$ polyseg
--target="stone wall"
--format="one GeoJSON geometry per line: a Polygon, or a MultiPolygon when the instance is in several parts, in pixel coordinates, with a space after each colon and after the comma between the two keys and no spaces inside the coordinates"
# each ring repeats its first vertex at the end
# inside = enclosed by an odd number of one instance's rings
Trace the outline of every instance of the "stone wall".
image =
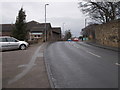
{"type": "Polygon", "coordinates": [[[95,37],[96,35],[95,39],[96,37],[96,42],[103,45],[114,47],[120,47],[119,44],[120,46],[120,32],[119,34],[120,30],[120,18],[119,20],[111,21],[111,22],[99,25],[98,24],[96,28],[95,26],[95,37]]]}
{"type": "Polygon", "coordinates": [[[2,32],[1,36],[12,36],[12,32],[2,32]]]}

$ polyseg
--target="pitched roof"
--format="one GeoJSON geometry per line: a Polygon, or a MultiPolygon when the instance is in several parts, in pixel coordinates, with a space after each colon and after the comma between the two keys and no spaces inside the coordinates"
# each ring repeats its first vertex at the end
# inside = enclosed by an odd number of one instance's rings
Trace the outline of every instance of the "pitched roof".
{"type": "Polygon", "coordinates": [[[43,32],[44,30],[44,28],[38,27],[32,27],[30,31],[33,32],[43,32]]]}
{"type": "MultiPolygon", "coordinates": [[[[45,23],[40,23],[35,21],[31,21],[27,23],[27,29],[31,29],[32,27],[36,27],[45,28],[45,23]]],[[[50,23],[46,23],[46,28],[51,28],[51,24],[50,23]]]]}
{"type": "MultiPolygon", "coordinates": [[[[45,27],[45,23],[40,23],[35,21],[31,21],[27,23],[27,30],[28,30],[32,31],[30,30],[34,31],[38,30],[36,31],[40,30],[38,31],[43,31],[45,27]]],[[[1,29],[0,31],[5,32],[11,32],[13,30],[14,24],[0,24],[0,27],[2,27],[2,31],[1,29]]],[[[51,24],[50,23],[46,23],[46,28],[49,28],[47,29],[51,28],[51,24]]]]}

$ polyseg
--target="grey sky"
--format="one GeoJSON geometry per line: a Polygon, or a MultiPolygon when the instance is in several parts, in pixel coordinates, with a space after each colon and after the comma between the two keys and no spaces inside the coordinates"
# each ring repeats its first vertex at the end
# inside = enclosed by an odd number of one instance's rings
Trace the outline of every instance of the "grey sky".
{"type": "Polygon", "coordinates": [[[61,26],[59,27],[63,28],[63,23],[65,23],[64,26],[64,30],[66,30],[70,29],[73,35],[74,36],[78,36],[80,35],[80,31],[83,27],[84,29],[84,21],[85,17],[81,12],[78,7],[78,1],[76,0],[64,1],[63,0],[61,1],[58,0],[57,3],[55,0],[51,1],[45,0],[43,3],[43,0],[36,0],[35,2],[35,0],[31,2],[25,2],[26,1],[24,0],[24,2],[19,1],[15,1],[13,0],[10,2],[0,2],[2,6],[1,7],[2,12],[1,11],[0,13],[2,13],[2,19],[2,23],[15,23],[16,17],[18,13],[18,12],[22,6],[25,11],[27,16],[26,17],[27,22],[30,21],[34,20],[40,22],[40,23],[44,23],[44,17],[45,13],[44,15],[45,9],[44,11],[45,3],[49,3],[49,5],[47,7],[47,22],[51,23],[52,27],[56,27],[61,26]]]}

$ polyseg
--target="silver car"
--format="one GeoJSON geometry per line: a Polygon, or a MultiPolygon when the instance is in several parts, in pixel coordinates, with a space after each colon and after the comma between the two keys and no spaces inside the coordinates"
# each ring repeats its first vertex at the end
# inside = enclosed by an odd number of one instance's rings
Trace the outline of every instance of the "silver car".
{"type": "Polygon", "coordinates": [[[8,50],[17,49],[25,50],[28,46],[28,43],[24,41],[20,41],[12,37],[6,36],[1,36],[0,39],[0,51],[8,50]]]}

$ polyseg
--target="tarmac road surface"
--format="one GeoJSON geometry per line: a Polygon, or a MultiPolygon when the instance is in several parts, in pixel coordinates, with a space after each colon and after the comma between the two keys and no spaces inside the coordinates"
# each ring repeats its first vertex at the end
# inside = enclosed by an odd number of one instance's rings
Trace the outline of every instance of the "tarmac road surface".
{"type": "Polygon", "coordinates": [[[54,85],[54,87],[59,88],[118,88],[118,67],[116,64],[118,61],[118,54],[117,52],[104,49],[96,47],[86,44],[82,42],[81,43],[71,42],[57,42],[53,43],[50,43],[52,44],[48,46],[44,54],[45,54],[45,59],[49,67],[49,74],[54,85]]]}

